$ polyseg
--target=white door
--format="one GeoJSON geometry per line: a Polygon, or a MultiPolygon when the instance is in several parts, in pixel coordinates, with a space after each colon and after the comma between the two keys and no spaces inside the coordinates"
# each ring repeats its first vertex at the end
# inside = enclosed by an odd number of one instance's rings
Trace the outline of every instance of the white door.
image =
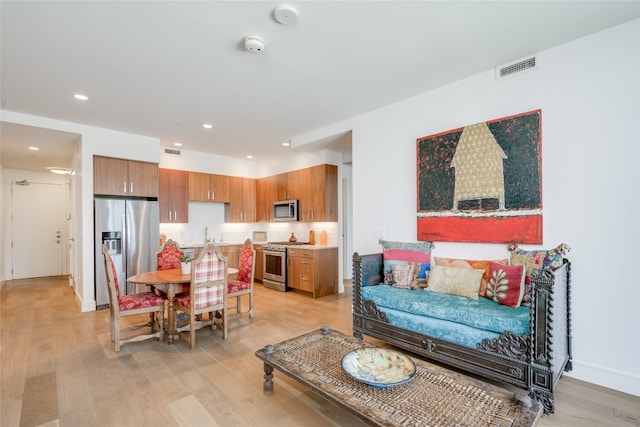
{"type": "Polygon", "coordinates": [[[67,229],[65,208],[66,204],[65,184],[59,183],[20,183],[12,182],[11,187],[12,206],[11,219],[12,254],[12,279],[63,275],[64,269],[64,259],[63,252],[66,248],[66,237],[67,229]]]}

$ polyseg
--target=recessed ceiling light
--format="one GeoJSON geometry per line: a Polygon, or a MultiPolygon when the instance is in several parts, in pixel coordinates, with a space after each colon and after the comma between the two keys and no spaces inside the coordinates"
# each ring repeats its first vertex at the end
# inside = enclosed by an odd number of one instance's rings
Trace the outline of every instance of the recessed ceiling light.
{"type": "Polygon", "coordinates": [[[174,142],[174,144],[172,145],[179,147],[183,146],[182,145],[182,143],[180,142],[174,142]]]}
{"type": "Polygon", "coordinates": [[[213,127],[212,124],[210,124],[206,123],[202,125],[203,127],[203,128],[207,129],[211,129],[213,127]]]}
{"type": "Polygon", "coordinates": [[[27,148],[30,150],[33,151],[39,151],[39,148],[34,146],[31,146],[27,148]]]}
{"type": "Polygon", "coordinates": [[[54,173],[59,174],[70,174],[71,172],[70,170],[66,168],[56,167],[47,167],[46,169],[54,173]]]}
{"type": "Polygon", "coordinates": [[[249,159],[253,159],[253,156],[251,155],[247,155],[246,158],[249,159]]]}
{"type": "Polygon", "coordinates": [[[286,147],[288,147],[292,144],[291,143],[290,141],[285,141],[287,142],[283,142],[282,145],[286,147]]]}
{"type": "Polygon", "coordinates": [[[74,94],[74,98],[78,100],[84,101],[88,100],[88,97],[86,95],[80,94],[74,94]]]}

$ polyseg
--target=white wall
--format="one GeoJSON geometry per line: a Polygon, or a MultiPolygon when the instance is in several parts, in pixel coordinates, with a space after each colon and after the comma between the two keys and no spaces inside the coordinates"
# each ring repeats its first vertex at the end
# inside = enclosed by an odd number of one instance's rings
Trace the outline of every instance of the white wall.
{"type": "MultiPolygon", "coordinates": [[[[353,129],[353,224],[354,250],[361,253],[381,252],[374,228],[383,227],[388,240],[413,241],[417,239],[416,210],[416,138],[479,122],[542,108],[543,222],[543,245],[523,248],[552,248],[563,242],[574,248],[569,254],[572,264],[572,313],[574,370],[567,375],[640,396],[640,321],[639,266],[640,138],[640,19],[542,52],[539,69],[496,82],[492,70],[335,125],[324,130],[325,135],[353,129]]],[[[441,256],[476,257],[507,257],[506,244],[436,243],[433,254],[441,256]]]]}

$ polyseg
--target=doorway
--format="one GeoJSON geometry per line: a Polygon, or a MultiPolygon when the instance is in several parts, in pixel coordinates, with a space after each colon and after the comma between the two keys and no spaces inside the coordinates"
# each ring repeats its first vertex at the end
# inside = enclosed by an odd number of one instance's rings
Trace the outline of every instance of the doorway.
{"type": "Polygon", "coordinates": [[[11,215],[10,219],[11,247],[11,259],[10,266],[12,279],[16,279],[64,275],[68,273],[66,248],[67,222],[67,184],[51,182],[32,182],[25,179],[18,181],[11,181],[11,215]]]}

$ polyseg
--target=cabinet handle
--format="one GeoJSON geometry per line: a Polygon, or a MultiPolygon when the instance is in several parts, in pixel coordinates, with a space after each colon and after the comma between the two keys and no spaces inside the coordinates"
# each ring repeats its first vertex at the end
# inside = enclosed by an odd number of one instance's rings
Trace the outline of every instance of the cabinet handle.
{"type": "Polygon", "coordinates": [[[174,221],[177,221],[177,211],[174,211],[174,221]]]}
{"type": "Polygon", "coordinates": [[[170,211],[168,211],[169,221],[172,221],[172,212],[170,211]]]}
{"type": "Polygon", "coordinates": [[[127,187],[126,183],[127,185],[126,181],[124,182],[123,183],[123,192],[126,193],[127,193],[127,187]]]}
{"type": "Polygon", "coordinates": [[[215,191],[212,191],[211,194],[211,199],[214,200],[215,200],[215,191]]]}
{"type": "Polygon", "coordinates": [[[207,199],[210,200],[211,199],[210,194],[210,190],[208,190],[207,193],[207,199]]]}
{"type": "Polygon", "coordinates": [[[133,193],[133,182],[130,182],[130,193],[133,193]]]}

